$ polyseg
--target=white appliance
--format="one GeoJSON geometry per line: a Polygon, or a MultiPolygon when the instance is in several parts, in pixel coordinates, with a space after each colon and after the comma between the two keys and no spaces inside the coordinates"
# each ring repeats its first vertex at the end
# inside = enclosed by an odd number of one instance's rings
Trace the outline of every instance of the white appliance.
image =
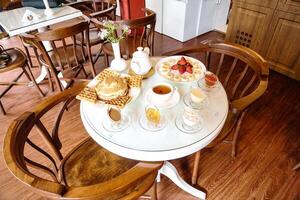
{"type": "Polygon", "coordinates": [[[159,32],[183,42],[202,34],[226,25],[227,17],[229,9],[230,4],[230,0],[146,0],[146,7],[156,12],[157,16],[156,31],[159,32]]]}

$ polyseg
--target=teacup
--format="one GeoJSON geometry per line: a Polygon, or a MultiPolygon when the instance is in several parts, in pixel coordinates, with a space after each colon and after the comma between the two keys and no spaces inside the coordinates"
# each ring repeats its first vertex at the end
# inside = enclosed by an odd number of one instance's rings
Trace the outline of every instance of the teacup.
{"type": "Polygon", "coordinates": [[[150,93],[151,97],[155,104],[156,103],[160,103],[161,101],[165,101],[165,102],[170,100],[177,89],[177,88],[172,86],[171,84],[165,83],[157,83],[151,88],[150,93]]]}

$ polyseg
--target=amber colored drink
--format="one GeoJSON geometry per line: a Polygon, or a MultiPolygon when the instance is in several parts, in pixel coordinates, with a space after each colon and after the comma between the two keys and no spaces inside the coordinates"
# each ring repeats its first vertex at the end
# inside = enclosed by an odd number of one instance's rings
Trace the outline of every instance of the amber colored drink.
{"type": "Polygon", "coordinates": [[[163,85],[158,85],[156,86],[152,89],[154,93],[164,95],[162,94],[167,94],[171,92],[172,91],[170,87],[163,85]]]}
{"type": "Polygon", "coordinates": [[[155,124],[159,124],[160,120],[160,113],[158,109],[150,107],[151,108],[146,108],[146,117],[148,120],[149,121],[155,124]]]}

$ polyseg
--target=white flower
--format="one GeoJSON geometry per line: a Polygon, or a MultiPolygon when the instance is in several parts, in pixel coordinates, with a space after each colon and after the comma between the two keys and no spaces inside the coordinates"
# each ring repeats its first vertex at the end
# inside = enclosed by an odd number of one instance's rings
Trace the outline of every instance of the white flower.
{"type": "Polygon", "coordinates": [[[101,30],[98,34],[99,37],[103,40],[107,37],[108,33],[109,32],[105,29],[101,29],[101,30]]]}
{"type": "Polygon", "coordinates": [[[123,32],[127,32],[130,33],[130,30],[128,26],[127,25],[123,25],[122,28],[123,32]]]}

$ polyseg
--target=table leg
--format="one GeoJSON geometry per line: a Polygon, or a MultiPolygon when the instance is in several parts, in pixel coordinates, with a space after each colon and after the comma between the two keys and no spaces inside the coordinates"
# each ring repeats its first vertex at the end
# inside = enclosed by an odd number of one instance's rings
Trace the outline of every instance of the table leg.
{"type": "Polygon", "coordinates": [[[206,194],[203,192],[191,186],[182,179],[179,175],[176,169],[170,162],[166,161],[165,161],[163,166],[162,167],[159,171],[160,174],[162,174],[166,176],[174,183],[180,188],[186,192],[198,198],[205,200],[206,198],[206,194]]]}
{"type": "MultiPolygon", "coordinates": [[[[43,65],[42,65],[40,74],[35,80],[38,85],[40,83],[46,78],[47,74],[47,70],[45,66],[43,65]]],[[[27,85],[31,87],[34,86],[33,82],[31,82],[27,85]]],[[[49,81],[51,81],[50,79],[49,81]]]]}

